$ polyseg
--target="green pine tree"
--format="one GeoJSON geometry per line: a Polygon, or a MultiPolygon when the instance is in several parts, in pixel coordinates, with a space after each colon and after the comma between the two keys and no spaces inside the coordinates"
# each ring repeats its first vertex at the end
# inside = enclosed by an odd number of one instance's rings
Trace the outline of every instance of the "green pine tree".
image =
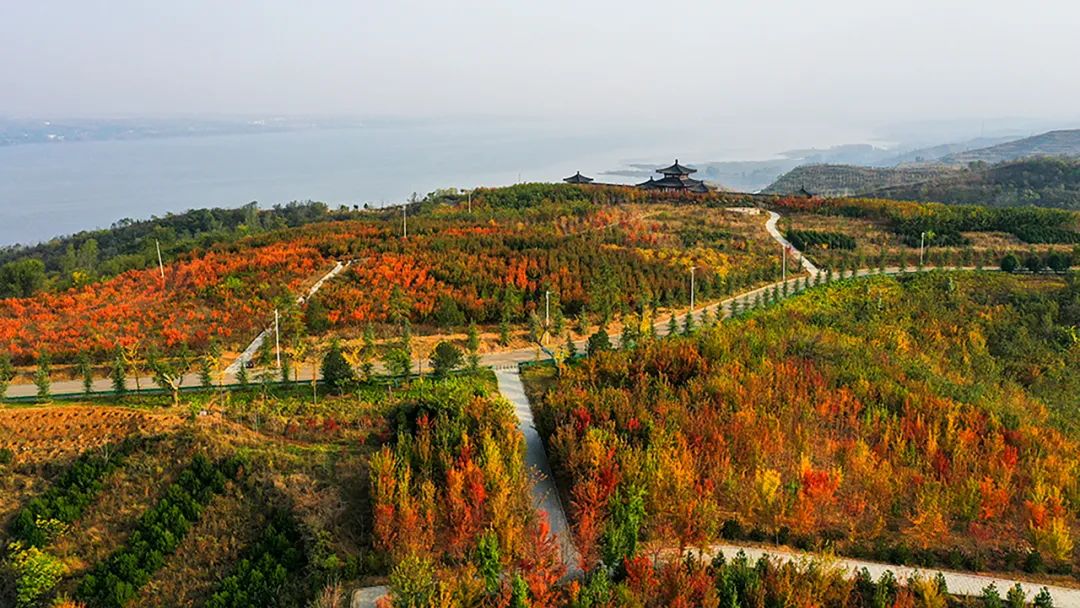
{"type": "Polygon", "coordinates": [[[573,358],[577,356],[577,352],[576,347],[574,343],[573,336],[571,332],[566,332],[566,341],[565,346],[567,353],[567,358],[573,358]]]}
{"type": "Polygon", "coordinates": [[[82,380],[83,389],[84,395],[89,395],[93,389],[93,369],[88,352],[83,351],[79,354],[77,362],[77,371],[82,380]]]}
{"type": "Polygon", "coordinates": [[[250,380],[246,361],[242,361],[238,367],[236,375],[236,380],[241,388],[248,388],[250,380]]]}
{"type": "Polygon", "coordinates": [[[123,352],[118,348],[110,372],[110,377],[112,384],[112,390],[117,395],[123,395],[127,390],[126,380],[127,374],[127,364],[123,352]]]}
{"type": "Polygon", "coordinates": [[[37,396],[41,399],[48,399],[51,394],[51,360],[47,352],[43,350],[39,355],[38,360],[38,364],[34,379],[34,382],[37,388],[37,396]]]}
{"type": "Polygon", "coordinates": [[[695,324],[693,316],[691,312],[687,312],[684,318],[683,325],[683,336],[689,336],[694,332],[695,328],[695,324]]]}
{"type": "Polygon", "coordinates": [[[479,351],[480,343],[478,329],[476,323],[472,322],[468,327],[467,340],[467,364],[470,370],[476,371],[479,367],[480,361],[479,351]]]}
{"type": "Polygon", "coordinates": [[[11,382],[15,376],[15,369],[10,356],[7,352],[0,352],[0,400],[4,399],[11,382]]]}

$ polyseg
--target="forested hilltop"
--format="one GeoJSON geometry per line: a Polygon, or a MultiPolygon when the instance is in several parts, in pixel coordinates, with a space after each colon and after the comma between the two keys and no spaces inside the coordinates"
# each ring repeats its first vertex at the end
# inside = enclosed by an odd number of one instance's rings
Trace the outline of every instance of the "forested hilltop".
{"type": "Polygon", "coordinates": [[[797,167],[782,176],[762,191],[767,194],[790,195],[805,192],[821,196],[851,196],[870,193],[884,187],[921,182],[948,175],[960,171],[956,168],[937,165],[905,167],[868,167],[849,165],[827,164],[815,164],[797,167]]]}
{"type": "Polygon", "coordinates": [[[333,212],[322,202],[291,202],[260,211],[255,201],[239,208],[205,208],[141,220],[127,218],[116,221],[109,228],[85,231],[34,245],[17,245],[0,247],[0,297],[27,296],[42,290],[58,290],[115,276],[129,270],[149,268],[158,264],[158,246],[165,261],[197,249],[204,249],[265,231],[302,225],[348,216],[346,209],[333,212]]]}
{"type": "Polygon", "coordinates": [[[879,198],[973,204],[997,207],[1031,205],[1080,210],[1080,160],[1054,157],[1038,157],[989,165],[978,160],[964,168],[942,165],[914,167],[872,168],[841,165],[811,165],[796,168],[783,176],[767,188],[764,192],[778,194],[796,194],[804,190],[816,195],[831,196],[869,196],[879,198]]]}

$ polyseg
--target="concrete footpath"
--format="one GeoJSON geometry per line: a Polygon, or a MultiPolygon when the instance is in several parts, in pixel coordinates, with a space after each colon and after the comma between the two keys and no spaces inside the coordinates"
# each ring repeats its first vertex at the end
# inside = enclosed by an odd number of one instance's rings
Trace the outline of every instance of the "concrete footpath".
{"type": "Polygon", "coordinates": [[[525,464],[532,474],[534,503],[539,510],[546,514],[550,525],[552,535],[556,538],[568,575],[575,576],[580,573],[580,558],[574,543],[568,520],[556,487],[544,445],[535,427],[532,411],[518,372],[514,370],[495,371],[500,394],[513,404],[519,423],[519,428],[524,435],[526,446],[525,464]]]}

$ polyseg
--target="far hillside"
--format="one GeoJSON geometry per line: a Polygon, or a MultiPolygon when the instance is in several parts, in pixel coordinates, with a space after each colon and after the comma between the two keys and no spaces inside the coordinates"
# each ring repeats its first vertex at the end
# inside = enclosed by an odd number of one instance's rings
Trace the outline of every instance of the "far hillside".
{"type": "Polygon", "coordinates": [[[971,150],[962,150],[941,156],[918,153],[913,157],[895,156],[896,165],[891,167],[868,167],[850,164],[816,164],[796,167],[765,188],[762,192],[776,194],[795,194],[804,190],[814,194],[829,196],[871,195],[880,196],[893,196],[892,188],[899,195],[914,187],[928,184],[933,187],[916,190],[924,201],[928,198],[945,202],[972,202],[1001,205],[1022,204],[1073,207],[1078,203],[1076,197],[1055,191],[1073,189],[1071,185],[1075,180],[1075,172],[1061,171],[1062,167],[1070,167],[1068,161],[1080,157],[1080,130],[1060,130],[971,150]],[[1007,171],[995,171],[984,177],[986,165],[1009,163],[1007,171]],[[959,185],[972,181],[972,174],[963,173],[964,168],[975,173],[974,181],[981,184],[974,192],[959,185]],[[904,164],[905,160],[930,161],[922,164],[904,164]],[[953,192],[958,187],[964,192],[953,192]]]}
{"type": "Polygon", "coordinates": [[[869,196],[902,200],[913,200],[993,206],[1031,205],[1072,209],[1080,209],[1080,159],[1040,157],[989,165],[977,163],[963,169],[938,166],[922,167],[870,168],[834,165],[826,165],[799,167],[785,175],[767,189],[768,193],[797,194],[803,191],[824,196],[869,196]]]}
{"type": "Polygon", "coordinates": [[[988,167],[979,166],[954,174],[947,174],[921,182],[883,188],[872,193],[880,197],[904,200],[930,200],[948,203],[977,204],[991,206],[1031,205],[1072,209],[1080,209],[1080,160],[1047,157],[1002,163],[988,167]]]}
{"type": "Polygon", "coordinates": [[[985,148],[952,154],[941,159],[942,163],[964,164],[972,162],[982,162],[993,163],[1037,156],[1060,156],[1073,157],[1080,156],[1080,129],[1050,131],[1046,133],[985,148]]]}
{"type": "Polygon", "coordinates": [[[800,166],[783,175],[772,184],[762,191],[768,194],[795,194],[804,191],[817,195],[830,196],[848,196],[870,193],[882,188],[911,184],[951,175],[957,173],[959,169],[939,165],[886,168],[823,164],[800,166]]]}

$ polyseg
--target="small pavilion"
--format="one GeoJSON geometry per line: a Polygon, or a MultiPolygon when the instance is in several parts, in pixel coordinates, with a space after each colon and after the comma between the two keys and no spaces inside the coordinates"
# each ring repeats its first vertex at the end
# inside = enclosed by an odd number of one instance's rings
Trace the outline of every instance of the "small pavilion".
{"type": "Polygon", "coordinates": [[[563,181],[568,183],[575,184],[588,184],[594,181],[593,178],[588,177],[584,176],[578,171],[573,175],[564,179],[563,181]]]}
{"type": "Polygon", "coordinates": [[[659,179],[650,178],[645,182],[638,184],[639,188],[654,190],[683,190],[698,193],[705,193],[710,191],[703,181],[694,179],[689,176],[697,170],[681,165],[677,158],[672,166],[656,170],[664,176],[659,179]]]}

